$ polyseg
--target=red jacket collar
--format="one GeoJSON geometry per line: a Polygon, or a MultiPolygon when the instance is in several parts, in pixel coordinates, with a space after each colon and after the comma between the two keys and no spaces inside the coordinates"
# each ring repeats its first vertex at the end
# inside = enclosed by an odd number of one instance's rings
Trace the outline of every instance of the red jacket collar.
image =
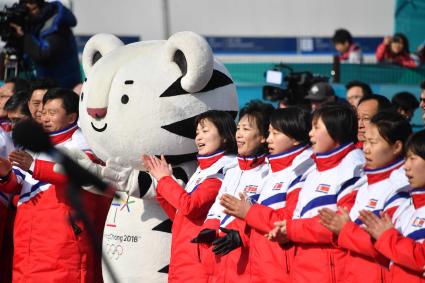
{"type": "Polygon", "coordinates": [[[359,141],[355,144],[355,148],[357,149],[361,149],[362,151],[363,147],[364,142],[363,141],[359,141]]]}
{"type": "Polygon", "coordinates": [[[219,151],[212,154],[206,155],[197,155],[197,157],[198,163],[201,169],[205,169],[208,168],[218,160],[224,156],[224,151],[219,151]]]}
{"type": "Polygon", "coordinates": [[[373,184],[383,180],[389,178],[389,177],[393,171],[401,167],[404,163],[404,159],[398,159],[386,165],[379,168],[373,169],[371,169],[365,168],[365,172],[367,176],[368,182],[368,184],[373,184]]]}
{"type": "Polygon", "coordinates": [[[54,132],[50,132],[49,135],[52,143],[55,145],[59,144],[71,138],[74,133],[78,128],[77,123],[75,123],[70,126],[64,129],[59,130],[54,132]]]}
{"type": "Polygon", "coordinates": [[[2,118],[0,118],[0,126],[4,131],[8,133],[12,131],[11,123],[10,120],[2,118]]]}
{"type": "Polygon", "coordinates": [[[265,162],[266,155],[264,153],[263,155],[257,156],[243,156],[239,155],[237,156],[238,160],[238,163],[241,170],[248,170],[253,169],[256,167],[257,167],[265,162]]]}
{"type": "Polygon", "coordinates": [[[354,43],[352,43],[347,51],[341,54],[339,58],[340,58],[341,61],[344,61],[349,59],[349,57],[350,53],[354,51],[359,49],[359,47],[354,43]]]}
{"type": "Polygon", "coordinates": [[[323,171],[331,169],[337,166],[346,155],[350,152],[355,149],[355,147],[353,143],[349,143],[349,144],[340,145],[332,150],[325,153],[323,153],[313,154],[313,158],[316,164],[318,171],[323,171]]]}
{"type": "Polygon", "coordinates": [[[425,188],[416,188],[418,189],[413,189],[410,193],[414,207],[417,209],[422,207],[425,206],[425,188]]]}
{"type": "Polygon", "coordinates": [[[292,165],[293,160],[307,148],[309,146],[303,145],[298,145],[288,150],[278,154],[268,156],[269,164],[270,162],[272,172],[277,172],[283,170],[292,165]]]}

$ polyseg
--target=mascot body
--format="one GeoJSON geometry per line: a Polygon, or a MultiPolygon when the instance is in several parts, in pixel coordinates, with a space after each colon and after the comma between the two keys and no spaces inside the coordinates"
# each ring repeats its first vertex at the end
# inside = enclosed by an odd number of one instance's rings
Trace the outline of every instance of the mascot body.
{"type": "MultiPolygon", "coordinates": [[[[147,41],[125,45],[113,35],[99,34],[89,40],[83,52],[83,67],[87,77],[80,96],[80,126],[89,144],[96,155],[106,163],[100,175],[111,182],[120,190],[124,200],[113,202],[108,217],[104,234],[104,251],[108,256],[115,271],[122,282],[166,282],[170,252],[171,234],[171,223],[155,199],[155,181],[145,172],[140,158],[142,154],[164,155],[173,166],[174,176],[186,182],[196,167],[196,149],[194,141],[195,133],[194,119],[197,115],[211,109],[224,110],[236,115],[238,106],[235,86],[224,66],[215,59],[207,42],[200,36],[191,32],[179,32],[165,41],[147,41]]],[[[109,277],[104,270],[105,283],[109,281],[109,277]]]]}

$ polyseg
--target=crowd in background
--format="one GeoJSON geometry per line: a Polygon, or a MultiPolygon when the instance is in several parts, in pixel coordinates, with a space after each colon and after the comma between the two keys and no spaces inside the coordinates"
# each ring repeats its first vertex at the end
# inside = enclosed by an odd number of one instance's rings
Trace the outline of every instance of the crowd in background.
{"type": "MultiPolygon", "coordinates": [[[[385,63],[398,65],[403,67],[414,68],[423,64],[425,60],[425,48],[424,44],[419,45],[415,52],[410,52],[409,42],[408,38],[402,33],[396,33],[391,36],[385,36],[382,43],[376,48],[376,59],[378,63],[385,63]]],[[[363,62],[363,56],[361,46],[356,44],[350,32],[345,29],[337,29],[332,38],[335,48],[339,53],[338,60],[343,63],[359,64],[363,62]]]]}

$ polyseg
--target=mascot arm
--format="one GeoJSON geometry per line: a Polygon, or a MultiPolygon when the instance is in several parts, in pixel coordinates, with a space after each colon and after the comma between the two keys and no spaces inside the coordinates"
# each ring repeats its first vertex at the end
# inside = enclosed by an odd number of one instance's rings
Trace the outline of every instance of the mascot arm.
{"type": "MultiPolygon", "coordinates": [[[[119,158],[107,159],[106,166],[101,169],[101,174],[104,179],[112,184],[120,191],[122,191],[133,197],[147,199],[155,199],[157,196],[156,188],[157,182],[147,171],[139,171],[133,168],[118,157],[119,158]]],[[[187,175],[185,170],[181,167],[173,168],[173,173],[178,182],[187,183],[187,175]]]]}
{"type": "Polygon", "coordinates": [[[221,185],[221,180],[214,178],[209,178],[205,180],[189,194],[173,178],[168,176],[160,179],[157,186],[157,192],[164,198],[174,207],[180,211],[184,215],[190,218],[196,219],[205,215],[206,215],[211,206],[214,202],[221,185]]]}

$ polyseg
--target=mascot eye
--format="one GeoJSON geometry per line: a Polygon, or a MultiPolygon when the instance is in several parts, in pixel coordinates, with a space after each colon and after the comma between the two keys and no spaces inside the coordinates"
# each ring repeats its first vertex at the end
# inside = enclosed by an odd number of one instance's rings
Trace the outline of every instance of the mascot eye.
{"type": "Polygon", "coordinates": [[[121,97],[121,101],[123,104],[127,104],[129,100],[129,99],[128,95],[125,95],[125,94],[121,97]]]}
{"type": "Polygon", "coordinates": [[[82,92],[80,96],[80,100],[83,101],[84,93],[82,92]]]}

